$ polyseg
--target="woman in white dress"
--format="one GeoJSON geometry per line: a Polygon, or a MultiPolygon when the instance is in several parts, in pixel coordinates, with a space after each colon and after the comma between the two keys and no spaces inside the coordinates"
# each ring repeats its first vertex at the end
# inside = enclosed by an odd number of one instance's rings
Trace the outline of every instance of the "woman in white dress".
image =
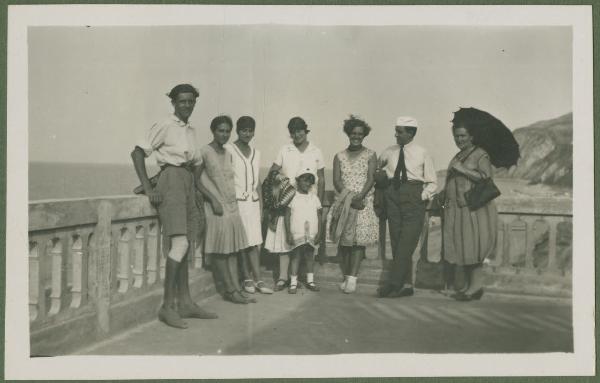
{"type": "Polygon", "coordinates": [[[259,292],[265,294],[273,293],[260,278],[259,257],[259,249],[263,242],[261,227],[262,197],[261,185],[259,181],[260,152],[249,144],[255,134],[255,120],[247,115],[239,118],[236,124],[236,132],[239,138],[232,144],[226,144],[226,148],[232,155],[232,162],[234,174],[236,199],[248,241],[248,247],[241,251],[244,280],[243,287],[246,292],[251,293],[259,292]]]}
{"type": "MultiPolygon", "coordinates": [[[[309,192],[316,194],[321,202],[324,197],[325,186],[324,163],[321,150],[312,143],[308,141],[307,136],[310,131],[305,121],[300,117],[293,117],[288,124],[288,130],[293,142],[283,146],[280,150],[276,159],[271,167],[270,172],[277,171],[283,176],[288,178],[291,184],[295,187],[297,171],[308,168],[316,170],[316,183],[309,192]]],[[[265,241],[265,248],[273,254],[279,254],[279,277],[275,285],[275,291],[283,290],[288,283],[289,253],[291,249],[286,240],[286,234],[283,219],[279,219],[275,228],[269,228],[265,241]]],[[[311,265],[307,265],[306,288],[315,291],[319,289],[314,281],[314,272],[311,265]]]]}

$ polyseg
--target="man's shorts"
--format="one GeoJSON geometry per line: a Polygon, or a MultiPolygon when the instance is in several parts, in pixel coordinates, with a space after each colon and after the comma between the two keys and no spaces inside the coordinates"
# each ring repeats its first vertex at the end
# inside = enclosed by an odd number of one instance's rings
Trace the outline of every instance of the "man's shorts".
{"type": "Polygon", "coordinates": [[[157,190],[163,199],[157,207],[162,228],[163,236],[168,237],[175,235],[187,235],[189,240],[194,240],[199,236],[201,228],[201,213],[198,208],[195,199],[195,189],[193,181],[193,174],[184,167],[166,166],[161,173],[157,185],[157,190]]]}

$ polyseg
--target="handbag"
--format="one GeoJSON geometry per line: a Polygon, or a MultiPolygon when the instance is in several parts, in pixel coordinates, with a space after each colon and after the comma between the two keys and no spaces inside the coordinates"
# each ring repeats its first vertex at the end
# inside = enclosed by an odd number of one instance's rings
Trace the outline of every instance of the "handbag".
{"type": "Polygon", "coordinates": [[[472,188],[464,193],[465,200],[470,211],[474,211],[479,209],[494,199],[498,197],[501,193],[491,178],[484,178],[481,180],[473,184],[472,188]]]}

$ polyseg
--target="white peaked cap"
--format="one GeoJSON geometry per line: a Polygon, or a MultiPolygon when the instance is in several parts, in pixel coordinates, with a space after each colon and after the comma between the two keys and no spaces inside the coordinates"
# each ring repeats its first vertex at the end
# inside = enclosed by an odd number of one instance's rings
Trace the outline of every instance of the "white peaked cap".
{"type": "Polygon", "coordinates": [[[413,117],[407,116],[402,116],[397,118],[395,127],[396,126],[400,126],[413,127],[418,128],[418,124],[417,120],[413,117]]]}
{"type": "Polygon", "coordinates": [[[296,175],[296,179],[297,178],[304,174],[312,174],[316,179],[316,171],[313,169],[309,167],[301,167],[298,171],[296,175]]]}

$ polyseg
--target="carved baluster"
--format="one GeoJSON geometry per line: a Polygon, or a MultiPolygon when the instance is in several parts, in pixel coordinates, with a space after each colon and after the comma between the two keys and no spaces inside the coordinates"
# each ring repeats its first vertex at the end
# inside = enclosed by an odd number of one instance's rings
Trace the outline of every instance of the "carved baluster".
{"type": "Polygon", "coordinates": [[[44,252],[45,247],[42,242],[38,240],[38,241],[29,241],[29,312],[30,322],[43,317],[45,313],[45,297],[42,279],[42,262],[43,258],[39,255],[44,252]]]}
{"type": "Polygon", "coordinates": [[[52,277],[51,284],[51,292],[50,296],[51,300],[51,306],[49,311],[49,315],[54,315],[58,314],[61,308],[63,289],[63,259],[64,261],[63,252],[63,244],[64,238],[56,237],[52,239],[50,255],[52,267],[51,272],[52,277]]]}
{"type": "MultiPolygon", "coordinates": [[[[535,243],[534,232],[534,225],[536,221],[536,217],[532,216],[526,216],[522,217],[524,222],[526,226],[525,245],[525,268],[529,271],[535,271],[533,253],[535,243]]],[[[521,219],[521,217],[518,218],[521,219]]]]}
{"type": "Polygon", "coordinates": [[[318,261],[322,264],[327,261],[327,252],[326,247],[327,237],[327,233],[326,226],[327,228],[328,215],[330,208],[329,206],[323,206],[321,215],[322,227],[325,229],[320,233],[321,237],[321,244],[319,247],[317,255],[318,261]]]}
{"type": "Polygon", "coordinates": [[[548,271],[554,272],[558,271],[557,260],[557,226],[560,221],[560,217],[551,216],[546,219],[548,223],[549,236],[548,241],[548,265],[547,267],[548,271]]]}
{"type": "Polygon", "coordinates": [[[144,248],[145,230],[144,226],[141,225],[134,228],[135,232],[135,236],[133,246],[133,258],[134,262],[133,267],[133,286],[136,288],[140,288],[143,286],[144,278],[144,248]]]}
{"type": "Polygon", "coordinates": [[[500,258],[501,258],[500,262],[500,266],[504,267],[508,267],[510,264],[510,252],[511,230],[511,225],[508,220],[509,216],[501,215],[499,217],[499,225],[502,226],[502,241],[500,245],[501,247],[500,258]]]}
{"type": "Polygon", "coordinates": [[[490,264],[494,269],[502,265],[504,250],[503,251],[504,243],[504,227],[502,219],[499,214],[497,224],[497,230],[496,247],[494,257],[493,259],[490,259],[490,264]]]}
{"type": "Polygon", "coordinates": [[[80,233],[75,233],[72,238],[71,252],[72,262],[72,274],[71,303],[70,308],[77,308],[81,307],[82,302],[84,267],[83,240],[80,233]]]}
{"type": "Polygon", "coordinates": [[[439,217],[430,217],[428,224],[426,228],[429,230],[428,237],[427,249],[428,249],[427,257],[430,262],[437,262],[441,261],[442,257],[442,236],[443,234],[441,229],[439,217]],[[439,234],[439,239],[438,237],[435,233],[439,234]]]}
{"type": "Polygon", "coordinates": [[[160,276],[163,281],[165,277],[166,259],[169,250],[168,243],[169,240],[161,233],[159,236],[160,242],[159,246],[160,254],[160,276]]]}
{"type": "Polygon", "coordinates": [[[387,231],[387,220],[385,219],[380,219],[379,222],[379,233],[378,248],[379,258],[383,260],[386,259],[392,259],[392,254],[386,254],[386,247],[387,243],[386,239],[387,231]]]}
{"type": "Polygon", "coordinates": [[[158,247],[160,251],[160,262],[159,260],[160,268],[160,279],[165,280],[165,269],[167,265],[167,256],[169,253],[169,238],[165,238],[165,237],[162,233],[162,227],[159,236],[158,236],[160,243],[158,247]]]}
{"type": "Polygon", "coordinates": [[[158,268],[158,255],[159,251],[158,246],[158,240],[157,236],[158,224],[155,222],[150,223],[148,230],[147,241],[148,264],[147,265],[148,281],[148,285],[152,285],[157,282],[158,274],[157,276],[158,268]]]}
{"type": "Polygon", "coordinates": [[[572,251],[573,251],[572,247],[573,243],[572,232],[572,217],[563,217],[562,224],[569,230],[568,234],[569,245],[563,250],[561,255],[563,263],[562,270],[563,274],[570,277],[572,270],[571,271],[572,263],[572,251]]]}
{"type": "Polygon", "coordinates": [[[118,284],[118,292],[123,293],[127,292],[129,287],[129,280],[130,258],[130,233],[127,227],[122,227],[119,233],[119,239],[117,247],[118,263],[119,267],[117,272],[118,284]]]}

